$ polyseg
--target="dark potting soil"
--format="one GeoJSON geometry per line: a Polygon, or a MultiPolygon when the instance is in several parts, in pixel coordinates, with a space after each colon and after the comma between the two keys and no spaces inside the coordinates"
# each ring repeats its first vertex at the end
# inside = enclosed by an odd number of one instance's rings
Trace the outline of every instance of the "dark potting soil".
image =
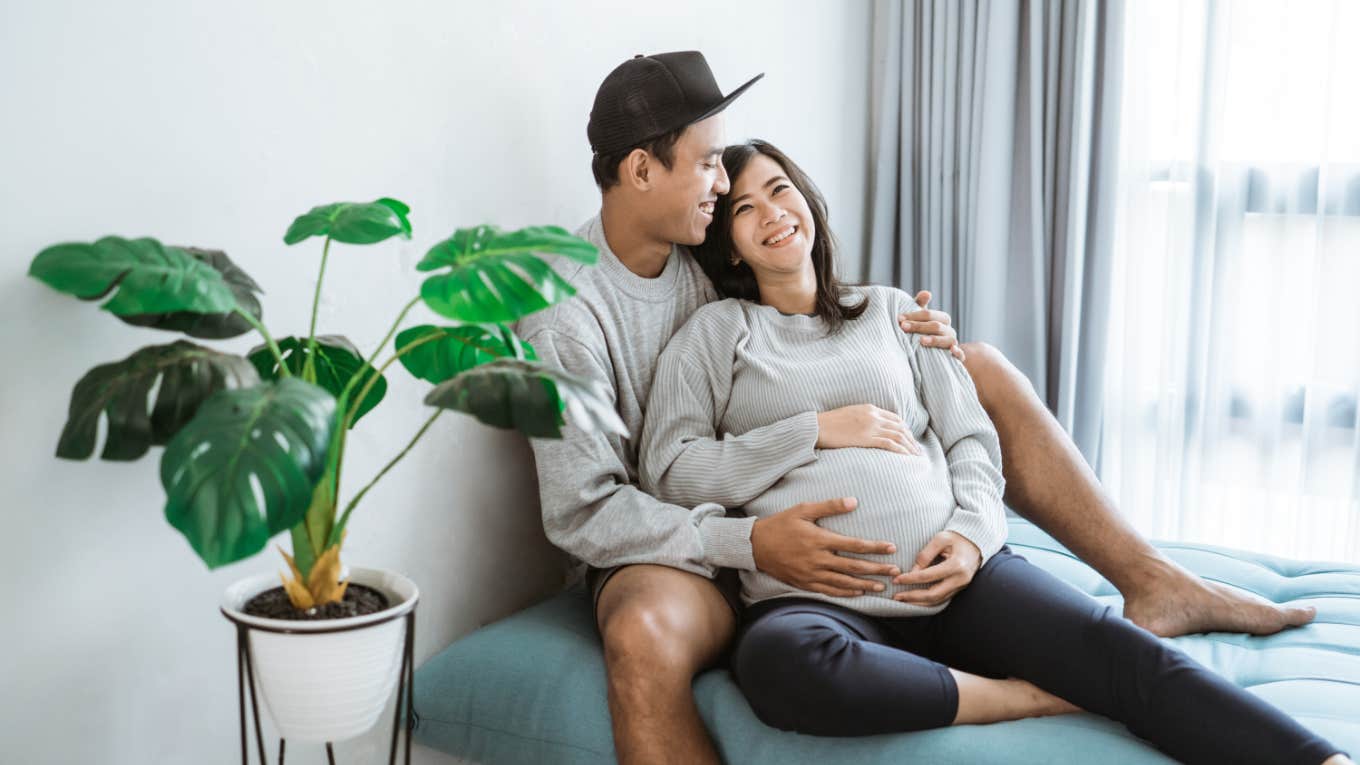
{"type": "Polygon", "coordinates": [[[246,614],[259,617],[292,620],[317,620],[336,619],[373,614],[388,608],[388,600],[381,592],[367,586],[349,583],[341,601],[306,610],[294,608],[282,586],[264,591],[247,602],[243,610],[246,614]]]}

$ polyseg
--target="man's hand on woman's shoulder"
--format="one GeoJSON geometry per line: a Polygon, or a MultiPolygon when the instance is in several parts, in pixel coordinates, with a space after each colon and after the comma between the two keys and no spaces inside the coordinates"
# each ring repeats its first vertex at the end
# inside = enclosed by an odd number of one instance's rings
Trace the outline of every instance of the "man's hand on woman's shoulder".
{"type": "Polygon", "coordinates": [[[837,597],[854,597],[870,592],[881,592],[885,587],[884,583],[859,577],[872,576],[890,577],[901,573],[897,566],[842,556],[840,552],[886,555],[897,551],[894,544],[883,541],[868,541],[838,534],[818,526],[817,519],[853,511],[857,504],[853,497],[797,505],[773,515],[756,520],[751,531],[752,551],[757,570],[797,588],[837,597]]]}
{"type": "Polygon", "coordinates": [[[958,342],[956,333],[951,324],[951,317],[945,312],[927,309],[932,296],[929,291],[922,290],[916,294],[915,300],[921,309],[899,314],[898,321],[902,331],[922,335],[921,344],[929,347],[946,348],[961,362],[965,360],[965,354],[958,342]]]}

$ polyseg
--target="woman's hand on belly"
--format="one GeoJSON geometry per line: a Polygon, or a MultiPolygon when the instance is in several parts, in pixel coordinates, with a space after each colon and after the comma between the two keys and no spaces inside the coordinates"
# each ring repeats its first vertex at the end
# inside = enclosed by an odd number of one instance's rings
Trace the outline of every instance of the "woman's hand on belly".
{"type": "Polygon", "coordinates": [[[933,537],[919,553],[911,570],[894,578],[896,584],[925,586],[895,594],[893,599],[906,603],[925,606],[934,606],[946,601],[970,584],[980,566],[981,560],[981,551],[974,543],[958,533],[950,531],[941,531],[933,537]]]}
{"type": "Polygon", "coordinates": [[[853,447],[877,448],[909,455],[919,455],[923,452],[902,419],[897,413],[868,404],[862,404],[843,407],[818,414],[817,419],[819,429],[816,448],[829,449],[853,447]]]}

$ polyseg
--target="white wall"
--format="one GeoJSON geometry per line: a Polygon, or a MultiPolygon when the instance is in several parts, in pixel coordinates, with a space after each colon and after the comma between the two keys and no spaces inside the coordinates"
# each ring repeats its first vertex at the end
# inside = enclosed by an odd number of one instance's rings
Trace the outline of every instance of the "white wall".
{"type": "MultiPolygon", "coordinates": [[[[210,573],[163,519],[156,450],[137,464],[63,462],[52,457],[71,387],[88,368],[174,336],[128,326],[24,276],[31,257],[48,244],[116,233],[224,249],[265,287],[266,320],[276,335],[304,332],[319,247],[313,242],[287,249],[280,238],[291,218],[317,203],[395,196],[412,205],[416,239],[365,248],[336,246],[325,285],[321,325],[370,349],[419,282],[412,268],[426,248],[462,224],[577,224],[597,208],[584,129],[595,87],[612,66],[637,52],[701,48],[727,90],[762,70],[768,76],[728,111],[729,138],[767,137],[792,153],[824,188],[839,236],[858,262],[865,160],[868,6],[857,2],[427,2],[46,2],[4,3],[0,15],[0,323],[7,374],[0,375],[0,554],[4,577],[0,592],[0,762],[227,763],[237,757],[233,633],[216,609],[221,589],[241,576],[282,566],[273,552],[210,573]]],[[[346,560],[404,570],[423,588],[416,647],[421,661],[458,636],[530,603],[558,585],[561,567],[539,531],[532,473],[523,440],[449,415],[355,512],[346,560]]],[[[422,419],[422,386],[396,371],[386,401],[356,431],[344,479],[351,493],[404,444],[422,419]]],[[[342,762],[377,762],[379,740],[339,746],[342,762]]],[[[316,762],[320,753],[297,747],[289,762],[316,762]]],[[[243,350],[257,341],[244,337],[222,345],[243,350]]]]}

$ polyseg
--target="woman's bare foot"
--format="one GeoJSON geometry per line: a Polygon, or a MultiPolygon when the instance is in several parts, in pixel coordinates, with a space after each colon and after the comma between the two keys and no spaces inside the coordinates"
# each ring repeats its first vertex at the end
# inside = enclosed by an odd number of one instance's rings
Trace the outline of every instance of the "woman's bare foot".
{"type": "Polygon", "coordinates": [[[1034,717],[1064,714],[1081,711],[1079,707],[1026,681],[1012,678],[1001,680],[974,675],[951,668],[959,693],[959,706],[953,724],[979,724],[1034,717]]]}
{"type": "Polygon", "coordinates": [[[1316,616],[1315,608],[1281,606],[1249,593],[1199,578],[1169,560],[1159,561],[1154,574],[1143,579],[1144,585],[1126,594],[1123,616],[1158,636],[1169,637],[1187,634],[1216,631],[1269,635],[1289,627],[1307,624],[1316,616]]]}

